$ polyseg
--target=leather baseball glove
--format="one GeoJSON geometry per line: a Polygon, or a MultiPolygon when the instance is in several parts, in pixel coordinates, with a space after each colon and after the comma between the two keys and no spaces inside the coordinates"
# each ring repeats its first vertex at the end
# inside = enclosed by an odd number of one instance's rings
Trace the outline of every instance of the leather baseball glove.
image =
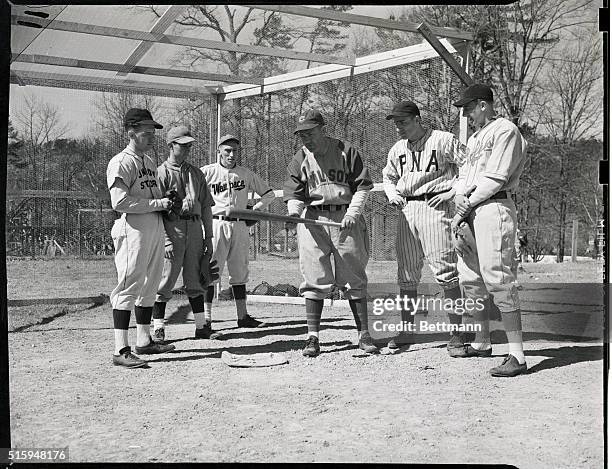
{"type": "Polygon", "coordinates": [[[175,189],[171,189],[165,193],[165,197],[171,200],[172,204],[171,208],[167,211],[162,214],[166,219],[171,221],[175,221],[179,218],[182,207],[182,200],[175,189]]]}
{"type": "Polygon", "coordinates": [[[219,272],[219,268],[216,260],[211,260],[210,254],[204,254],[201,259],[200,264],[200,282],[203,287],[206,288],[214,282],[220,278],[219,272]]]}
{"type": "Polygon", "coordinates": [[[463,221],[458,224],[453,233],[453,239],[456,252],[462,257],[472,255],[476,253],[476,243],[473,232],[467,222],[463,221]]]}
{"type": "MultiPolygon", "coordinates": [[[[251,220],[245,219],[244,221],[247,227],[249,227],[253,226],[258,223],[259,220],[251,220]]],[[[253,205],[247,205],[246,208],[248,210],[253,210],[253,205]]]]}

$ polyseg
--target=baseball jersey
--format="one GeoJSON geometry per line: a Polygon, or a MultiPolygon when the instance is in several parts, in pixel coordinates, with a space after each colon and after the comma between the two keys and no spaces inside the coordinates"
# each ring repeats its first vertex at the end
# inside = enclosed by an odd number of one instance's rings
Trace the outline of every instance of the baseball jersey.
{"type": "Polygon", "coordinates": [[[160,199],[163,197],[157,176],[157,168],[152,158],[147,155],[139,156],[128,146],[121,152],[113,157],[109,162],[107,168],[107,185],[109,189],[113,186],[116,178],[121,179],[128,188],[126,200],[121,201],[121,206],[116,209],[126,213],[148,213],[154,211],[154,207],[160,206],[157,200],[153,201],[150,199],[160,199]]]}
{"type": "Polygon", "coordinates": [[[210,193],[214,202],[212,210],[214,215],[225,215],[226,208],[231,207],[239,209],[246,209],[249,198],[248,192],[254,192],[263,198],[269,199],[273,199],[274,195],[273,191],[265,181],[255,173],[249,169],[245,167],[237,165],[230,169],[226,168],[219,163],[213,163],[200,168],[207,182],[210,193]]]}
{"type": "Polygon", "coordinates": [[[461,169],[459,177],[463,188],[468,188],[477,183],[478,176],[482,176],[505,181],[500,190],[511,190],[517,187],[525,162],[527,143],[516,126],[510,120],[499,117],[477,131],[468,139],[466,163],[461,169]]]}
{"type": "Polygon", "coordinates": [[[424,135],[417,141],[411,142],[407,139],[402,139],[395,143],[388,153],[387,163],[382,172],[383,178],[383,188],[389,200],[397,194],[404,196],[414,196],[443,191],[451,189],[458,173],[458,167],[464,163],[466,149],[452,133],[438,130],[427,129],[424,135]]]}
{"type": "Polygon", "coordinates": [[[161,190],[164,195],[167,191],[173,189],[177,190],[178,196],[183,200],[183,204],[180,215],[198,215],[203,216],[202,212],[202,208],[215,205],[207,185],[207,180],[201,171],[196,167],[186,161],[178,164],[166,160],[158,169],[158,174],[161,190]]]}
{"type": "Polygon", "coordinates": [[[331,137],[327,137],[327,147],[323,154],[316,156],[305,147],[297,151],[287,168],[287,177],[283,187],[284,202],[292,199],[302,201],[307,205],[341,205],[350,204],[353,195],[358,191],[368,191],[372,189],[373,185],[367,169],[364,165],[360,153],[348,143],[331,137]]]}

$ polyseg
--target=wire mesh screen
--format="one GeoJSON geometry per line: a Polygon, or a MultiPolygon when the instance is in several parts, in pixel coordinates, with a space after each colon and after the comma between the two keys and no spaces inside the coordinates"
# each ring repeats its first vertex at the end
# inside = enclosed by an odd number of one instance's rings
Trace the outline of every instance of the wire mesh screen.
{"type": "MultiPolygon", "coordinates": [[[[375,183],[382,182],[382,169],[385,165],[388,151],[398,138],[393,123],[385,118],[394,102],[409,99],[419,104],[424,125],[443,130],[458,132],[459,116],[451,101],[459,94],[460,81],[441,58],[433,58],[377,71],[256,96],[225,100],[221,113],[221,132],[235,134],[242,139],[240,163],[256,172],[275,189],[282,188],[288,163],[301,144],[298,137],[293,132],[299,116],[310,107],[320,109],[326,121],[327,134],[350,142],[359,149],[375,183]]],[[[378,187],[370,195],[364,214],[367,222],[371,239],[371,261],[390,261],[396,259],[394,246],[398,212],[389,206],[382,189],[378,187]]],[[[251,257],[297,257],[295,237],[291,236],[287,239],[282,222],[265,222],[252,229],[251,257]]],[[[286,214],[286,206],[278,198],[269,210],[275,213],[286,214]]]]}
{"type": "Polygon", "coordinates": [[[164,125],[165,129],[157,132],[155,146],[150,154],[159,165],[168,157],[168,151],[165,139],[167,128],[180,123],[190,124],[196,141],[192,150],[192,162],[200,167],[210,161],[211,134],[212,141],[216,140],[216,96],[193,100],[139,94],[118,89],[114,92],[98,92],[95,87],[91,90],[50,90],[48,99],[33,98],[33,93],[11,102],[10,124],[13,132],[9,142],[6,220],[7,255],[12,256],[53,256],[66,255],[91,256],[112,255],[113,251],[110,230],[117,214],[111,210],[109,194],[106,184],[106,168],[109,160],[127,146],[128,138],[123,126],[123,116],[130,107],[141,107],[150,109],[155,119],[164,125]],[[72,103],[70,109],[63,109],[62,100],[72,103]],[[85,126],[79,130],[75,129],[83,119],[87,119],[85,126]]]}

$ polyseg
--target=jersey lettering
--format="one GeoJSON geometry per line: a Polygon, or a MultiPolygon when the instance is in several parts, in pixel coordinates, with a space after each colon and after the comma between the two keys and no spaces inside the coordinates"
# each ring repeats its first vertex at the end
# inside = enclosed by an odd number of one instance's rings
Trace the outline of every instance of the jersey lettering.
{"type": "Polygon", "coordinates": [[[157,181],[155,180],[144,180],[146,181],[141,181],[140,184],[141,189],[144,189],[145,187],[150,188],[157,187],[157,181]]]}
{"type": "MultiPolygon", "coordinates": [[[[210,184],[214,194],[215,195],[225,192],[228,188],[227,183],[218,182],[220,183],[216,183],[210,184]]],[[[241,190],[245,189],[246,185],[244,180],[237,180],[235,181],[231,181],[230,184],[231,189],[236,190],[241,190]]]]}
{"type": "Polygon", "coordinates": [[[436,149],[432,150],[431,157],[425,172],[429,172],[431,167],[435,165],[435,167],[434,171],[438,171],[439,167],[438,162],[436,156],[436,149]]]}

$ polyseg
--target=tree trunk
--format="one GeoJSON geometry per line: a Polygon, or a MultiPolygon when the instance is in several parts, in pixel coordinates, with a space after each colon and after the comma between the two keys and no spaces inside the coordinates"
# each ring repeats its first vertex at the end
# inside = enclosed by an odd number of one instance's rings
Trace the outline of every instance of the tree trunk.
{"type": "Polygon", "coordinates": [[[558,235],[558,241],[556,262],[560,263],[563,262],[564,257],[565,239],[565,228],[566,214],[567,204],[565,199],[565,195],[562,191],[560,198],[559,214],[558,235]]]}

